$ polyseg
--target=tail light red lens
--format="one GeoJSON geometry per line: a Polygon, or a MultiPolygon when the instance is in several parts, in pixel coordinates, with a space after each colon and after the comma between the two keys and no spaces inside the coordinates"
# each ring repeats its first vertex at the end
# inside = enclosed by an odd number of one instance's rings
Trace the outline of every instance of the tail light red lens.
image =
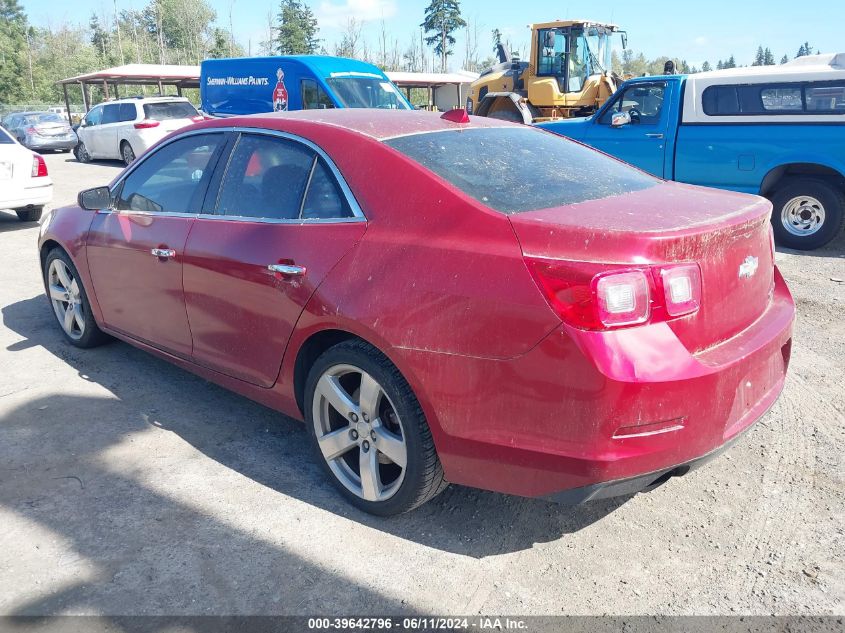
{"type": "Polygon", "coordinates": [[[206,118],[201,115],[198,115],[191,117],[191,121],[198,122],[204,121],[205,119],[206,118]]]}
{"type": "Polygon", "coordinates": [[[160,125],[160,121],[149,119],[145,119],[135,123],[134,126],[135,129],[145,129],[154,128],[160,125]]]}
{"type": "Polygon", "coordinates": [[[31,173],[31,177],[35,178],[38,177],[44,177],[48,176],[48,172],[45,160],[41,155],[35,154],[34,153],[33,158],[31,173]]]}
{"type": "Polygon", "coordinates": [[[28,127],[25,132],[29,135],[41,136],[38,130],[34,127],[28,127]]]}
{"type": "Polygon", "coordinates": [[[698,264],[684,264],[656,267],[648,266],[634,269],[617,266],[536,258],[525,258],[528,268],[550,306],[565,323],[583,329],[598,330],[639,325],[652,321],[659,321],[691,314],[700,308],[702,297],[701,273],[698,264]]]}
{"type": "Polygon", "coordinates": [[[681,316],[697,311],[701,304],[701,274],[698,264],[687,264],[674,266],[660,269],[660,275],[663,289],[666,312],[671,317],[681,316]]]}

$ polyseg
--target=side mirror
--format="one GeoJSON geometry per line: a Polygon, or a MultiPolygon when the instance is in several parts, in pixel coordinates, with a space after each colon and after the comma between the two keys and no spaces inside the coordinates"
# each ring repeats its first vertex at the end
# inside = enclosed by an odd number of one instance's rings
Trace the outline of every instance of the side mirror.
{"type": "Polygon", "coordinates": [[[112,204],[112,198],[111,193],[108,187],[104,186],[81,191],[78,195],[78,206],[86,210],[97,211],[111,208],[112,204]]]}
{"type": "Polygon", "coordinates": [[[625,31],[620,31],[622,46],[625,51],[628,47],[627,45],[628,41],[627,32],[625,31]]]}
{"type": "Polygon", "coordinates": [[[618,128],[632,123],[631,115],[626,111],[622,112],[618,112],[613,114],[611,120],[611,127],[618,128]]]}

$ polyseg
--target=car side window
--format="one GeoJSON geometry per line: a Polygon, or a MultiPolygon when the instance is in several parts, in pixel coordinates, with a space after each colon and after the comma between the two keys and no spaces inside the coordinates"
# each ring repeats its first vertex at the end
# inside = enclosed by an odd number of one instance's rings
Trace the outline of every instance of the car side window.
{"type": "Polygon", "coordinates": [[[300,217],[303,199],[315,158],[315,153],[302,144],[286,139],[250,134],[242,134],[233,151],[223,179],[215,213],[222,215],[268,219],[296,219],[300,217]]]}
{"type": "Polygon", "coordinates": [[[665,83],[656,83],[654,84],[637,84],[629,86],[624,92],[619,95],[613,103],[602,115],[599,124],[610,125],[613,114],[621,112],[629,112],[633,124],[656,125],[660,122],[666,85],[665,83]]]}
{"type": "Polygon", "coordinates": [[[102,125],[119,122],[120,118],[120,104],[112,104],[104,106],[101,122],[102,125]]]}
{"type": "Polygon", "coordinates": [[[103,113],[103,106],[97,106],[88,112],[88,113],[85,117],[86,126],[95,126],[100,125],[103,113]]]}
{"type": "Polygon", "coordinates": [[[353,217],[348,203],[331,171],[323,159],[319,158],[315,164],[302,210],[302,219],[327,219],[353,217]]]}
{"type": "Polygon", "coordinates": [[[117,210],[177,213],[199,213],[211,174],[212,160],[223,141],[223,134],[215,133],[188,136],[171,142],[157,150],[142,161],[124,180],[116,204],[117,210]]]}
{"type": "Polygon", "coordinates": [[[137,112],[136,107],[134,103],[124,103],[119,105],[119,122],[130,122],[135,120],[137,116],[137,112]]]}
{"type": "Polygon", "coordinates": [[[335,107],[329,96],[317,82],[312,79],[303,79],[301,83],[302,105],[302,109],[330,109],[335,107]]]}

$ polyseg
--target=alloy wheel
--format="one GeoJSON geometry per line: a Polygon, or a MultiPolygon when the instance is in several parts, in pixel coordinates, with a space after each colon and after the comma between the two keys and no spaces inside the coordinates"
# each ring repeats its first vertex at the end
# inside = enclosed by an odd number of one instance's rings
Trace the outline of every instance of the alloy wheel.
{"type": "Polygon", "coordinates": [[[79,284],[66,264],[59,259],[54,259],[49,266],[48,275],[48,291],[55,315],[60,325],[68,336],[75,340],[81,339],[85,332],[84,308],[79,284]]]}
{"type": "Polygon", "coordinates": [[[319,448],[333,474],[350,492],[367,501],[384,501],[396,494],[403,482],[408,458],[408,452],[402,423],[392,402],[375,378],[358,367],[341,363],[326,370],[317,382],[312,405],[313,423],[319,448]]]}
{"type": "Polygon", "coordinates": [[[791,199],[782,207],[781,220],[783,226],[790,234],[802,237],[812,235],[820,230],[825,221],[825,208],[819,200],[810,196],[799,196],[791,199]]]}

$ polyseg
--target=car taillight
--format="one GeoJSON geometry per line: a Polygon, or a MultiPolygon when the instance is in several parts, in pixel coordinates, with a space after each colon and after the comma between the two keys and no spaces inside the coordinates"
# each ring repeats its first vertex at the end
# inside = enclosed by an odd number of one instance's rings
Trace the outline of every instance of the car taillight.
{"type": "Polygon", "coordinates": [[[700,270],[697,264],[684,264],[661,266],[628,267],[528,257],[524,259],[535,281],[551,307],[565,323],[583,329],[597,330],[631,326],[689,315],[698,310],[701,304],[702,291],[700,270]]]}
{"type": "Polygon", "coordinates": [[[688,264],[668,267],[659,269],[663,290],[666,312],[671,317],[680,316],[694,312],[701,306],[701,274],[698,264],[688,264]]]}
{"type": "Polygon", "coordinates": [[[641,324],[648,320],[650,313],[650,297],[648,277],[641,269],[632,271],[607,273],[598,276],[593,279],[593,286],[597,304],[597,311],[599,320],[604,326],[612,327],[641,324]]]}
{"type": "Polygon", "coordinates": [[[39,136],[40,134],[38,130],[34,127],[28,127],[25,132],[29,135],[34,135],[39,136]]]}
{"type": "Polygon", "coordinates": [[[194,122],[201,122],[205,120],[205,119],[206,118],[201,115],[197,115],[190,118],[190,120],[194,122]]]}
{"type": "Polygon", "coordinates": [[[143,120],[135,123],[134,126],[135,129],[147,129],[156,127],[160,125],[160,121],[156,120],[148,119],[143,120]]]}
{"type": "Polygon", "coordinates": [[[31,177],[44,177],[48,176],[48,172],[46,164],[43,157],[38,154],[33,154],[33,159],[31,173],[31,177]]]}

